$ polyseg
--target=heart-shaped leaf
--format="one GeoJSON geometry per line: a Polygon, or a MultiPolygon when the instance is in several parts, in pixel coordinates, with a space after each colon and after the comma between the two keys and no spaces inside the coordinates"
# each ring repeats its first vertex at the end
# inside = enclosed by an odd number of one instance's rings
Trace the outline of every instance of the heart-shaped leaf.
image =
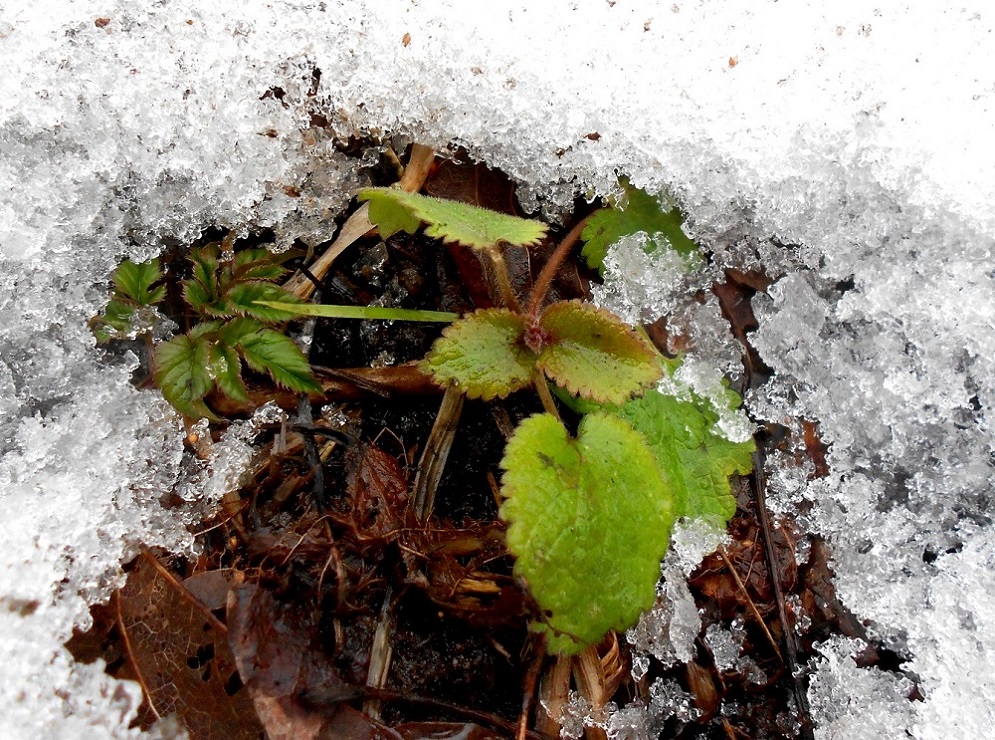
{"type": "Polygon", "coordinates": [[[660,378],[661,371],[655,359],[657,353],[645,338],[608,311],[575,300],[554,303],[547,308],[540,319],[540,327],[547,335],[536,365],[554,382],[583,398],[610,403],[622,403],[660,378]]]}
{"type": "Polygon", "coordinates": [[[525,323],[523,317],[506,309],[488,309],[477,311],[447,327],[421,365],[421,369],[443,385],[452,384],[469,397],[487,400],[508,395],[531,384],[535,368],[535,357],[524,344],[525,323]]]}
{"type": "Polygon", "coordinates": [[[533,627],[547,634],[549,650],[562,654],[574,654],[601,639],[610,630],[625,630],[654,603],[660,561],[666,551],[674,517],[671,492],[642,436],[627,423],[609,414],[598,412],[583,418],[574,440],[560,422],[548,414],[535,415],[522,422],[508,443],[501,464],[503,469],[501,517],[509,522],[507,545],[516,558],[515,575],[524,579],[546,618],[533,627]]]}

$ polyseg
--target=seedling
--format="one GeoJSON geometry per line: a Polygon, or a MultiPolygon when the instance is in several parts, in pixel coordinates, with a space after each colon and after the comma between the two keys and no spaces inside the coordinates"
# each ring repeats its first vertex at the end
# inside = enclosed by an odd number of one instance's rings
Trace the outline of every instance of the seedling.
{"type": "MultiPolygon", "coordinates": [[[[425,222],[427,235],[481,251],[491,260],[505,307],[475,311],[448,326],[419,367],[443,386],[453,387],[469,397],[490,400],[530,387],[536,388],[547,412],[524,419],[509,441],[502,461],[501,516],[509,525],[506,544],[516,558],[515,572],[528,586],[542,614],[532,628],[545,634],[549,651],[570,656],[599,641],[607,631],[628,629],[655,600],[655,586],[675,517],[700,515],[723,527],[735,511],[727,475],[750,470],[752,443],[732,444],[712,431],[717,415],[705,400],[692,395],[686,402],[652,389],[640,397],[664,372],[672,373],[680,363],[662,358],[645,336],[609,312],[579,301],[560,301],[543,308],[545,293],[559,264],[583,233],[589,261],[600,264],[611,241],[642,230],[656,237],[656,248],[684,247],[689,263],[697,259],[697,248],[674,223],[675,215],[642,191],[627,189],[632,214],[619,207],[600,212],[571,231],[543,269],[524,310],[511,289],[500,245],[535,245],[545,234],[545,225],[471,206],[385,188],[361,189],[359,199],[370,201],[370,218],[385,238],[401,230],[413,233],[425,222]],[[573,438],[561,421],[547,383],[554,383],[559,396],[584,415],[573,438]]],[[[306,310],[271,302],[271,307],[315,315],[337,316],[342,307],[308,306],[306,310]]],[[[729,391],[729,405],[738,406],[738,396],[729,391]]]]}
{"type": "MultiPolygon", "coordinates": [[[[183,298],[188,307],[202,320],[185,333],[157,345],[153,357],[153,378],[168,402],[187,417],[217,419],[204,400],[214,389],[235,401],[249,401],[248,391],[242,377],[242,360],[255,371],[266,373],[280,386],[300,392],[321,392],[304,355],[291,339],[273,327],[295,316],[292,312],[258,304],[258,300],[277,300],[286,305],[300,304],[298,299],[275,283],[287,272],[282,264],[291,254],[276,255],[265,249],[251,249],[232,253],[233,235],[221,243],[212,243],[191,251],[192,277],[183,282],[183,298]]],[[[114,273],[115,293],[103,315],[95,319],[95,331],[120,320],[121,307],[148,305],[165,298],[165,287],[149,289],[162,276],[158,261],[154,261],[140,266],[126,260],[114,273]]]]}
{"type": "MultiPolygon", "coordinates": [[[[681,362],[662,357],[643,333],[604,310],[577,300],[543,303],[557,267],[580,239],[589,264],[601,270],[608,247],[621,236],[646,231],[651,249],[678,249],[692,269],[699,258],[696,246],[682,233],[680,213],[628,185],[624,201],[583,221],[563,240],[541,272],[524,307],[511,287],[501,247],[538,245],[548,228],[541,223],[389,188],[364,188],[358,198],[370,201],[369,217],[385,239],[400,230],[413,233],[425,223],[427,235],[480,251],[491,262],[504,306],[476,311],[461,318],[445,312],[305,304],[274,282],[284,275],[283,258],[260,248],[232,254],[230,244],[211,244],[191,252],[192,277],[183,283],[184,301],[202,320],[187,332],[157,346],[153,374],[166,399],[187,416],[215,418],[204,399],[214,389],[236,400],[249,400],[241,374],[241,361],[287,388],[301,392],[320,391],[302,352],[274,325],[301,316],[450,322],[419,367],[437,382],[472,398],[492,400],[532,386],[546,410],[521,422],[503,453],[500,517],[508,523],[507,546],[516,559],[514,573],[526,583],[539,609],[531,628],[544,635],[549,652],[576,655],[610,631],[628,629],[654,601],[659,568],[676,517],[702,517],[723,528],[736,509],[727,476],[750,471],[753,442],[731,443],[713,431],[718,414],[709,402],[689,392],[681,399],[649,388],[664,374],[673,375],[681,362]],[[553,394],[582,416],[574,437],[561,420],[553,394]]],[[[144,266],[125,262],[116,271],[114,297],[98,325],[120,331],[128,313],[163,299],[164,289],[152,287],[162,275],[157,262],[144,266]]],[[[736,408],[741,399],[729,390],[726,403],[736,408]]]]}

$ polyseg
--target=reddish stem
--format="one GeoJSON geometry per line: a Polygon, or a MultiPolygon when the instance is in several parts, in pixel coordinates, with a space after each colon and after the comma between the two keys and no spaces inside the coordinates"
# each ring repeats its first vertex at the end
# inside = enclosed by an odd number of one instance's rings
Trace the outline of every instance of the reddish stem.
{"type": "Polygon", "coordinates": [[[590,217],[586,217],[577,223],[558,246],[544,266],[532,289],[526,313],[532,320],[536,320],[547,292],[557,271],[574,245],[580,237],[590,217]]]}

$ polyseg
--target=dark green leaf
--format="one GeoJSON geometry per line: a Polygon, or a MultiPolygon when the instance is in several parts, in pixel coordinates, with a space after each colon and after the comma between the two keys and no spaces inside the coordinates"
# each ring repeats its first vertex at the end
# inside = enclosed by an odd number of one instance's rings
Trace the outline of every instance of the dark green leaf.
{"type": "Polygon", "coordinates": [[[547,633],[549,651],[569,655],[599,641],[609,630],[627,630],[654,602],[660,561],[665,553],[674,519],[672,497],[642,436],[615,416],[594,412],[581,421],[576,439],[571,439],[562,424],[549,414],[534,415],[521,423],[508,443],[501,464],[503,471],[501,517],[509,522],[507,546],[516,557],[515,574],[525,581],[547,619],[533,628],[547,633]]]}
{"type": "Polygon", "coordinates": [[[294,255],[289,251],[277,254],[265,248],[254,248],[241,251],[235,255],[233,277],[237,280],[257,280],[276,281],[288,272],[281,264],[294,255]]]}
{"type": "Polygon", "coordinates": [[[215,343],[211,348],[210,372],[216,383],[219,390],[234,401],[245,402],[249,401],[248,391],[241,376],[241,362],[235,349],[229,346],[215,343]]]}
{"type": "Polygon", "coordinates": [[[208,367],[210,359],[210,343],[201,337],[194,337],[184,334],[175,337],[158,345],[154,356],[154,379],[167,401],[183,414],[193,418],[206,417],[213,420],[217,418],[207,407],[202,400],[214,386],[208,367]]]}
{"type": "Polygon", "coordinates": [[[288,336],[271,329],[261,328],[254,332],[242,332],[237,341],[237,347],[250,367],[256,371],[268,373],[277,384],[294,391],[321,393],[322,389],[315,379],[306,358],[299,348],[288,336]]]}
{"type": "Polygon", "coordinates": [[[123,261],[115,270],[112,278],[120,298],[125,298],[141,306],[151,305],[161,300],[165,294],[165,288],[161,287],[151,290],[152,285],[163,277],[158,259],[143,263],[135,263],[130,260],[123,261]]]}
{"type": "Polygon", "coordinates": [[[242,282],[234,285],[226,294],[226,303],[233,313],[255,317],[261,320],[273,322],[290,320],[297,317],[294,312],[259,304],[255,301],[278,302],[288,304],[300,304],[304,303],[296,295],[277,285],[265,282],[242,282]]]}

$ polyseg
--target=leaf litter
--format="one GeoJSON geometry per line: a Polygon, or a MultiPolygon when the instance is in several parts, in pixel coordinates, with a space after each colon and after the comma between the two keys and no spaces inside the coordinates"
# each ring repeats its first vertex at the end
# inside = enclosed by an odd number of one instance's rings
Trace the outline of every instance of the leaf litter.
{"type": "MultiPolygon", "coordinates": [[[[206,710],[209,724],[232,712],[259,720],[272,737],[343,737],[377,733],[386,737],[507,737],[519,720],[523,683],[535,658],[527,652],[526,620],[536,607],[524,594],[505,547],[494,476],[503,444],[501,416],[523,419],[540,409],[514,396],[490,405],[469,401],[452,453],[461,463],[447,467],[439,486],[439,508],[428,523],[412,519],[407,500],[413,465],[438,403],[421,387],[406,393],[389,371],[369,382],[357,379],[386,357],[395,368],[422,356],[439,330],[399,324],[386,333],[376,323],[318,321],[311,350],[312,364],[329,366],[337,382],[355,382],[358,393],[330,403],[321,419],[292,432],[270,428],[258,440],[262,454],[252,481],[241,491],[240,530],[222,519],[204,528],[200,561],[152,565],[151,555],[139,560],[120,598],[122,617],[97,619],[101,655],[128,654],[111,663],[111,670],[128,677],[148,659],[140,650],[152,641],[176,640],[189,651],[198,629],[211,637],[216,653],[196,648],[186,661],[173,657],[164,683],[175,708],[195,737],[203,737],[194,718],[206,710]],[[386,687],[371,690],[366,672],[384,595],[398,593],[393,665],[386,687]],[[213,695],[184,690],[183,665],[215,688],[213,695]],[[361,700],[381,705],[380,718],[355,711],[361,700]],[[160,619],[179,626],[180,637],[170,637],[160,619]],[[142,586],[149,573],[170,586],[142,586]],[[187,614],[183,621],[164,617],[178,609],[187,614]],[[227,595],[227,614],[219,610],[221,594],[227,595]]],[[[784,732],[797,712],[789,696],[790,673],[775,644],[788,629],[799,633],[804,655],[829,634],[867,636],[835,598],[820,542],[807,542],[808,561],[799,558],[806,540],[784,517],[772,529],[775,563],[765,555],[748,485],[715,492],[717,519],[735,512],[721,556],[707,557],[691,577],[688,597],[714,635],[733,634],[741,654],[728,666],[713,654],[711,642],[696,640],[687,665],[656,666],[627,641],[614,642],[612,681],[596,693],[603,705],[623,699],[648,706],[669,691],[684,692],[695,711],[675,714],[657,730],[685,737],[784,732]],[[791,599],[791,624],[784,625],[775,603],[773,580],[791,599]]],[[[359,242],[362,250],[381,249],[387,259],[372,270],[347,252],[322,281],[322,292],[359,302],[460,311],[495,304],[494,278],[458,247],[440,245],[403,229],[384,243],[359,242]]],[[[499,172],[443,161],[429,172],[424,190],[472,202],[509,201],[499,172]]],[[[770,425],[760,435],[766,447],[798,452],[800,463],[819,450],[817,431],[809,424],[803,437],[770,425]]],[[[251,377],[243,395],[235,355],[214,354],[215,380],[231,401],[242,402],[256,390],[251,377]]],[[[551,294],[556,299],[585,297],[586,278],[575,262],[559,269],[551,294]]],[[[726,306],[749,305],[750,292],[765,287],[733,276],[714,290],[726,306]]],[[[238,251],[234,265],[252,280],[270,280],[284,268],[243,268],[265,256],[251,245],[238,251]]],[[[544,247],[529,259],[509,261],[512,283],[530,286],[544,247]]],[[[567,694],[556,718],[536,708],[535,725],[553,732],[578,705],[567,694]]],[[[747,469],[737,448],[718,465],[722,475],[747,469]]],[[[751,317],[740,309],[732,317],[735,336],[748,341],[751,317]]],[[[152,270],[136,277],[134,291],[155,299],[152,270]]],[[[190,385],[188,404],[208,396],[206,380],[190,385]]],[[[868,664],[890,667],[887,650],[869,651],[868,664]]],[[[244,345],[232,341],[253,371],[264,368],[244,345]]],[[[80,656],[98,654],[86,635],[75,641],[80,656]]],[[[243,301],[229,290],[212,311],[228,311],[223,301],[243,301]]],[[[596,735],[600,725],[589,713],[580,722],[596,735]]],[[[638,426],[641,413],[634,408],[619,414],[638,426]]],[[[698,444],[710,444],[690,424],[688,431],[698,444]]]]}

